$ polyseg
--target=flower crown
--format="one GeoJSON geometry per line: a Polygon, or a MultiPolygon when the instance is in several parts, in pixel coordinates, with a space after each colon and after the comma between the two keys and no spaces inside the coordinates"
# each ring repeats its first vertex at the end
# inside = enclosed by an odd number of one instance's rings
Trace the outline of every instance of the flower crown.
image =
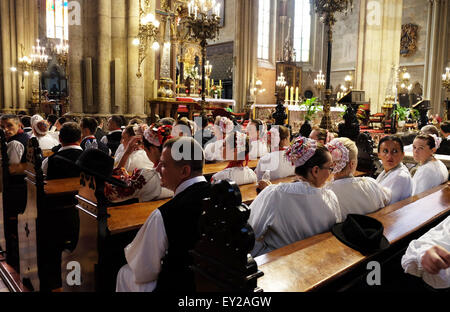
{"type": "Polygon", "coordinates": [[[346,166],[349,161],[349,150],[345,147],[343,143],[337,139],[333,139],[332,141],[326,144],[326,146],[332,156],[333,168],[334,166],[333,173],[334,174],[341,172],[346,166]]]}
{"type": "Polygon", "coordinates": [[[148,125],[143,123],[141,124],[135,124],[133,125],[133,129],[136,135],[138,135],[143,136],[145,132],[148,128],[148,125]]]}
{"type": "Polygon", "coordinates": [[[168,140],[172,138],[171,134],[172,126],[168,125],[164,125],[159,127],[154,126],[156,125],[152,125],[147,129],[145,130],[144,134],[144,138],[150,143],[157,147],[161,146],[168,140]]]}
{"type": "Polygon", "coordinates": [[[315,140],[299,136],[295,140],[291,145],[285,152],[285,157],[296,167],[302,166],[314,155],[317,148],[317,143],[315,140]]]}
{"type": "Polygon", "coordinates": [[[442,141],[442,138],[441,138],[434,134],[430,134],[430,136],[432,136],[435,142],[435,148],[438,149],[439,149],[440,145],[442,141]]]}

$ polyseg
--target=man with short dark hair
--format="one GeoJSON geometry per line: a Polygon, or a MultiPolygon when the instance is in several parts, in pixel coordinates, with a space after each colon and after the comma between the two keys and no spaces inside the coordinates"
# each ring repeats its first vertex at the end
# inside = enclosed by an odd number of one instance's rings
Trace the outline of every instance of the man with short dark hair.
{"type": "Polygon", "coordinates": [[[20,119],[22,124],[22,128],[25,133],[30,137],[32,136],[31,118],[30,116],[22,116],[20,119]]]}
{"type": "Polygon", "coordinates": [[[162,186],[174,191],[174,198],[153,212],[141,228],[132,242],[125,249],[125,254],[128,264],[122,267],[117,276],[116,291],[123,292],[154,291],[168,291],[191,292],[195,291],[194,273],[188,267],[193,264],[193,260],[188,251],[194,248],[195,244],[199,239],[198,232],[198,223],[202,208],[203,199],[208,198],[210,193],[210,185],[202,174],[205,158],[200,144],[190,137],[180,137],[166,141],[164,145],[160,160],[156,170],[160,173],[162,186]]]}
{"type": "Polygon", "coordinates": [[[29,137],[21,128],[21,122],[18,116],[14,115],[2,115],[0,124],[5,134],[7,146],[7,152],[9,160],[9,165],[16,165],[22,163],[26,163],[26,150],[29,137]]]}
{"type": "Polygon", "coordinates": [[[441,124],[440,128],[443,138],[439,148],[437,149],[436,154],[450,155],[450,122],[446,121],[441,124]]]}
{"type": "Polygon", "coordinates": [[[117,149],[121,143],[122,135],[122,133],[123,119],[122,117],[117,115],[112,115],[108,120],[107,126],[109,133],[101,139],[101,142],[107,146],[111,151],[112,156],[116,154],[117,149]]]}
{"type": "Polygon", "coordinates": [[[95,134],[98,125],[97,121],[93,118],[89,117],[84,117],[81,121],[80,125],[82,133],[82,140],[80,145],[83,150],[90,148],[95,148],[100,150],[108,155],[112,154],[110,150],[106,145],[96,139],[95,134]]]}
{"type": "Polygon", "coordinates": [[[42,165],[42,169],[48,180],[53,179],[60,179],[72,177],[76,177],[80,175],[80,170],[75,166],[68,165],[68,164],[55,156],[59,155],[75,162],[83,151],[80,146],[81,140],[81,129],[76,122],[65,122],[59,133],[59,138],[62,147],[54,154],[43,161],[42,165]]]}

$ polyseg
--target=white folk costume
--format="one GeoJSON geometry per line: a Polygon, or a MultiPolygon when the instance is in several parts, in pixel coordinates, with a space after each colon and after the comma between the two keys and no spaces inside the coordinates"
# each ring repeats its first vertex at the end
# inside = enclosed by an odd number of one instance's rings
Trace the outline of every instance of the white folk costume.
{"type": "MultiPolygon", "coordinates": [[[[129,172],[133,172],[136,169],[150,169],[154,167],[154,164],[151,162],[146,153],[143,149],[140,149],[135,151],[131,153],[123,167],[129,172]]],[[[119,150],[117,152],[116,150],[116,155],[115,159],[114,166],[117,167],[121,160],[123,156],[123,153],[117,155],[119,150]]]]}
{"type": "Polygon", "coordinates": [[[386,206],[390,203],[391,197],[391,191],[378,184],[373,178],[367,177],[349,177],[336,180],[329,184],[329,188],[335,193],[338,199],[343,219],[344,221],[348,214],[368,214],[386,206]]]}
{"type": "Polygon", "coordinates": [[[129,187],[120,187],[109,184],[105,184],[105,194],[109,201],[114,202],[122,202],[130,199],[137,198],[141,202],[146,202],[158,199],[173,197],[173,192],[161,186],[160,177],[156,171],[156,169],[138,169],[134,170],[132,175],[130,175],[126,172],[122,170],[116,169],[113,175],[117,178],[125,182],[129,187]]]}
{"type": "Polygon", "coordinates": [[[393,168],[387,172],[383,170],[376,179],[377,183],[386,188],[390,189],[392,194],[390,204],[392,204],[405,199],[412,196],[413,188],[413,181],[409,171],[407,167],[401,162],[397,167],[393,168]]]}
{"type": "Polygon", "coordinates": [[[235,167],[230,167],[218,172],[211,177],[211,182],[214,183],[220,180],[229,180],[233,181],[238,185],[250,184],[257,182],[257,177],[254,171],[247,166],[237,166],[235,167]]]}
{"type": "Polygon", "coordinates": [[[217,141],[210,143],[206,146],[204,150],[205,154],[205,160],[210,161],[222,161],[223,159],[223,148],[224,140],[217,140],[217,141]]]}
{"type": "Polygon", "coordinates": [[[413,181],[413,191],[412,195],[416,195],[439,185],[447,181],[448,181],[448,170],[445,164],[439,160],[431,160],[422,165],[419,166],[412,179],[413,181]]]}
{"type": "Polygon", "coordinates": [[[35,115],[31,117],[31,124],[33,129],[36,134],[33,134],[32,137],[36,137],[39,143],[40,148],[44,150],[49,150],[56,146],[60,144],[59,140],[57,139],[52,135],[48,133],[48,123],[39,115],[35,115]]]}
{"type": "MultiPolygon", "coordinates": [[[[116,289],[117,292],[149,292],[154,291],[157,286],[159,275],[163,267],[162,261],[169,249],[169,236],[165,224],[162,207],[151,213],[145,223],[140,229],[134,239],[124,250],[127,264],[121,268],[117,276],[116,289]]],[[[174,198],[165,205],[182,200],[185,203],[203,191],[202,187],[208,187],[204,176],[199,176],[186,181],[180,184],[175,192],[174,198]],[[190,198],[184,198],[187,194],[190,198]]],[[[181,206],[181,203],[176,204],[181,206]]]]}
{"type": "Polygon", "coordinates": [[[248,221],[255,233],[256,242],[251,254],[255,256],[261,255],[284,246],[323,232],[329,231],[334,224],[342,221],[342,218],[338,200],[335,194],[329,189],[312,187],[308,182],[298,182],[274,185],[270,185],[263,190],[250,205],[250,216],[248,221]]]}
{"type": "Polygon", "coordinates": [[[423,256],[427,250],[436,245],[440,246],[450,252],[450,217],[447,217],[445,220],[416,240],[411,241],[401,261],[401,264],[405,272],[421,278],[428,284],[434,288],[450,288],[450,268],[445,269],[434,275],[426,272],[422,267],[421,262],[423,256]]]}
{"type": "Polygon", "coordinates": [[[270,179],[277,179],[295,175],[295,167],[290,161],[286,159],[284,150],[270,152],[259,159],[258,164],[255,170],[257,177],[258,181],[261,180],[265,172],[268,171],[270,172],[270,179]]]}
{"type": "Polygon", "coordinates": [[[250,148],[249,159],[257,159],[267,154],[268,154],[269,151],[266,143],[261,140],[250,141],[250,148]]]}

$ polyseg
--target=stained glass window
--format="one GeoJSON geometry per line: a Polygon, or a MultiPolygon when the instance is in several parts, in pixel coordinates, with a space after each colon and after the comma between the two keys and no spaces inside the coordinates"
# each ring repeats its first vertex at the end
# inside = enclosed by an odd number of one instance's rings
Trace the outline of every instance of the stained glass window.
{"type": "Polygon", "coordinates": [[[47,37],[50,38],[61,39],[68,40],[68,0],[46,0],[46,8],[47,30],[47,37]]]}

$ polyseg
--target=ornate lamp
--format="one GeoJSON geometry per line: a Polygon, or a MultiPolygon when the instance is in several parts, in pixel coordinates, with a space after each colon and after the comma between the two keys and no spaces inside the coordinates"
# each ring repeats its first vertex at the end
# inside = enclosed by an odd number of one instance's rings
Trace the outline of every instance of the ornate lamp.
{"type": "Polygon", "coordinates": [[[325,95],[325,99],[323,105],[323,117],[321,122],[320,127],[331,131],[330,104],[330,98],[332,91],[330,88],[331,58],[332,52],[332,28],[336,22],[335,15],[338,12],[346,12],[353,7],[353,0],[315,0],[315,8],[318,15],[322,16],[321,19],[324,24],[328,26],[328,50],[327,61],[326,82],[325,86],[326,90],[325,95]]]}
{"type": "Polygon", "coordinates": [[[198,40],[202,49],[202,70],[201,77],[202,81],[201,90],[202,101],[201,99],[202,113],[204,113],[206,100],[205,99],[205,88],[206,66],[206,54],[207,40],[213,40],[217,38],[219,34],[220,22],[220,3],[218,3],[214,0],[191,0],[188,4],[188,15],[185,22],[189,30],[190,37],[198,40]]]}
{"type": "Polygon", "coordinates": [[[33,46],[32,48],[31,61],[31,67],[34,72],[34,74],[38,76],[39,80],[39,108],[41,105],[41,83],[40,74],[45,71],[47,70],[49,56],[45,53],[45,47],[41,47],[40,45],[40,41],[41,40],[37,39],[37,46],[33,46]]]}
{"type": "Polygon", "coordinates": [[[325,76],[322,72],[321,70],[320,70],[316,77],[316,79],[314,79],[314,84],[316,89],[320,92],[325,86],[326,80],[325,81],[325,76]]]}
{"type": "Polygon", "coordinates": [[[403,94],[404,93],[409,93],[412,89],[412,84],[410,83],[410,79],[411,77],[406,68],[403,68],[402,74],[401,72],[399,76],[400,81],[399,82],[399,86],[398,90],[401,90],[403,94]]]}
{"type": "Polygon", "coordinates": [[[150,9],[150,0],[139,0],[139,30],[138,37],[133,40],[133,44],[139,46],[138,70],[137,75],[138,79],[142,77],[141,68],[142,63],[147,55],[147,49],[151,41],[154,40],[153,47],[154,51],[159,49],[159,44],[156,40],[157,35],[159,31],[160,22],[156,19],[154,14],[149,13],[150,9]],[[142,6],[142,1],[144,1],[144,6],[142,6]]]}
{"type": "Polygon", "coordinates": [[[21,89],[24,89],[24,79],[29,76],[31,68],[31,64],[32,60],[28,56],[24,56],[24,47],[21,43],[20,45],[21,51],[21,56],[18,60],[17,65],[17,69],[16,67],[12,67],[9,69],[13,72],[18,72],[22,73],[22,82],[21,89]]]}
{"type": "Polygon", "coordinates": [[[67,65],[68,61],[69,45],[61,38],[60,44],[56,45],[53,50],[57,58],[57,63],[65,69],[66,79],[68,74],[67,65]]]}

